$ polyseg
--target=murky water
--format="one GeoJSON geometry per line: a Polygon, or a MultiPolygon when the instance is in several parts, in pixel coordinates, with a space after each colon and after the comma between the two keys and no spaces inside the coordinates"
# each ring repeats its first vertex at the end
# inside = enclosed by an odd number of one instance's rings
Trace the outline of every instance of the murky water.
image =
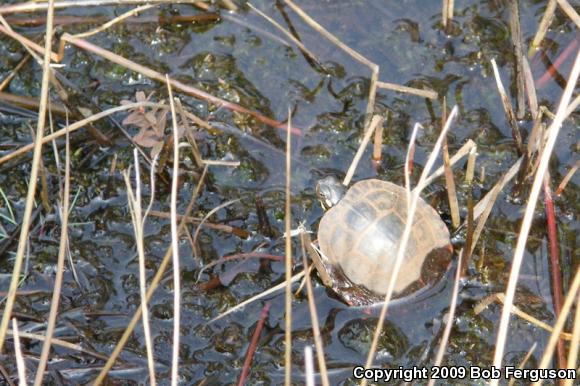
{"type": "MultiPolygon", "coordinates": [[[[237,13],[220,10],[220,20],[193,24],[128,23],[90,38],[93,43],[208,92],[282,121],[292,112],[292,124],[301,131],[292,137],[292,225],[303,224],[314,232],[323,213],[314,194],[315,181],[326,174],[344,176],[362,137],[371,72],[309,27],[290,9],[262,0],[252,4],[294,32],[325,68],[316,65],[258,14],[243,6],[237,13]]],[[[473,191],[476,201],[489,191],[518,157],[489,63],[496,59],[503,82],[515,96],[514,59],[509,30],[509,9],[502,1],[471,1],[458,3],[451,35],[441,29],[441,3],[418,1],[385,2],[348,0],[332,2],[304,1],[299,5],[318,22],[353,49],[380,66],[379,80],[415,87],[430,87],[440,95],[439,101],[383,90],[377,93],[376,111],[388,117],[381,162],[372,163],[370,148],[365,152],[353,179],[377,178],[402,183],[406,146],[414,122],[424,126],[417,141],[414,176],[416,181],[441,128],[442,97],[459,108],[459,117],[448,136],[451,154],[471,138],[478,144],[477,174],[484,167],[485,179],[478,179],[473,191]]],[[[185,108],[212,122],[216,131],[200,131],[197,140],[204,159],[240,161],[240,167],[211,166],[193,214],[200,217],[229,200],[241,199],[209,217],[210,223],[231,225],[251,233],[247,239],[204,226],[199,233],[197,254],[185,236],[180,243],[182,288],[181,375],[185,384],[229,384],[238,379],[257,320],[266,301],[271,307],[251,367],[248,384],[284,382],[284,299],[282,290],[212,324],[207,321],[234,305],[285,280],[283,261],[262,262],[255,258],[229,261],[201,273],[200,283],[218,276],[225,285],[207,290],[198,289],[197,279],[203,266],[224,256],[254,252],[284,256],[285,131],[269,127],[249,117],[179,94],[185,108]],[[273,237],[260,230],[255,201],[262,199],[273,237]]],[[[120,171],[132,164],[132,145],[120,134],[112,147],[99,147],[81,132],[74,134],[70,247],[79,282],[67,267],[55,336],[108,356],[139,304],[138,264],[125,185],[120,171]],[[117,172],[108,174],[116,153],[117,172]]],[[[504,290],[527,195],[516,197],[509,184],[497,201],[477,248],[461,292],[445,364],[491,366],[501,306],[495,303],[476,316],[472,307],[487,295],[504,290]]],[[[429,299],[391,309],[384,327],[375,364],[385,367],[426,366],[433,362],[451,293],[451,275],[429,299]]],[[[347,307],[316,280],[315,296],[332,384],[352,384],[352,368],[365,362],[378,312],[347,307]]],[[[56,194],[51,197],[52,213],[41,212],[35,219],[29,242],[29,262],[15,310],[22,331],[44,333],[53,285],[60,228],[55,214],[56,194]]],[[[79,104],[91,101],[104,110],[134,96],[136,91],[154,92],[153,100],[167,98],[165,86],[69,45],[60,72],[85,92],[79,104]]],[[[540,320],[553,324],[544,210],[539,203],[522,268],[516,305],[540,320]]],[[[168,382],[171,361],[173,282],[168,272],[150,304],[152,333],[159,380],[168,382]]],[[[565,286],[577,266],[578,192],[576,175],[556,203],[565,286]]],[[[105,362],[91,355],[55,346],[47,377],[53,383],[90,383],[105,362]]],[[[514,316],[504,362],[516,366],[534,343],[538,345],[528,365],[538,364],[548,333],[514,316]]],[[[120,383],[141,383],[148,376],[142,327],[136,329],[110,377],[120,383]]],[[[578,115],[574,113],[563,127],[549,167],[554,188],[578,159],[578,115]]],[[[293,380],[303,383],[304,347],[313,344],[310,317],[304,293],[293,300],[293,380]]],[[[31,161],[23,158],[0,166],[0,185],[20,221],[31,161]]],[[[145,227],[148,278],[152,277],[170,243],[170,226],[167,218],[149,217],[145,227]]],[[[0,118],[0,156],[31,140],[28,124],[35,127],[35,120],[6,111],[0,118]]],[[[2,235],[17,232],[4,200],[0,198],[0,290],[7,290],[16,244],[2,235]]],[[[563,87],[557,76],[546,76],[547,62],[535,57],[530,62],[540,102],[555,112],[563,87]]],[[[559,12],[546,38],[546,56],[553,62],[578,36],[573,23],[559,12]]],[[[188,150],[184,150],[178,211],[184,211],[201,174],[188,150]]],[[[5,91],[23,95],[38,95],[41,75],[38,65],[29,62],[5,91]]],[[[545,8],[542,1],[522,1],[520,7],[524,43],[527,48],[545,8]]],[[[4,36],[0,40],[0,74],[5,77],[26,54],[17,43],[4,36]]],[[[440,179],[426,189],[425,196],[451,225],[444,182],[440,179]]],[[[114,17],[126,9],[102,7],[62,10],[59,15],[114,17]]],[[[462,217],[466,217],[465,161],[454,166],[462,217]]],[[[47,146],[44,161],[51,192],[59,191],[54,153],[47,146]]],[[[35,370],[42,343],[24,339],[23,346],[29,371],[35,370]]],[[[162,6],[146,15],[190,15],[202,12],[184,5],[162,6]]],[[[159,179],[153,210],[169,212],[169,187],[159,179]]],[[[16,374],[11,337],[0,363],[10,374],[16,374]]],[[[574,55],[561,63],[558,72],[566,80],[574,55]]],[[[85,30],[87,25],[72,24],[61,27],[70,33],[85,30]]],[[[147,171],[143,171],[145,202],[151,194],[147,171]]],[[[520,123],[526,137],[532,124],[529,113],[520,123]]],[[[18,32],[40,34],[43,28],[19,27],[18,32]]],[[[102,121],[98,128],[118,132],[110,121],[102,121]]],[[[299,244],[295,241],[296,271],[300,270],[299,244]]],[[[192,238],[197,227],[188,227],[192,238]]],[[[125,114],[114,116],[121,123],[125,114]]],[[[139,130],[129,126],[132,136],[139,130]]]]}

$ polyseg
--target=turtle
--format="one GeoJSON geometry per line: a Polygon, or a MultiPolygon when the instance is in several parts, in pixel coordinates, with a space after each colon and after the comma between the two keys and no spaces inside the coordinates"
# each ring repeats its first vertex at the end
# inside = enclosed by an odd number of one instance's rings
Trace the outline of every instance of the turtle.
{"type": "MultiPolygon", "coordinates": [[[[322,206],[326,211],[318,226],[318,243],[321,253],[320,259],[313,262],[324,284],[333,289],[349,305],[370,305],[383,301],[389,285],[390,276],[395,263],[398,245],[404,230],[407,217],[407,197],[405,189],[393,183],[376,179],[358,181],[347,190],[334,176],[327,176],[317,183],[316,192],[322,206]]],[[[452,250],[449,231],[436,210],[419,197],[408,242],[393,294],[393,299],[408,299],[419,292],[431,287],[442,278],[450,265],[452,250]]]]}

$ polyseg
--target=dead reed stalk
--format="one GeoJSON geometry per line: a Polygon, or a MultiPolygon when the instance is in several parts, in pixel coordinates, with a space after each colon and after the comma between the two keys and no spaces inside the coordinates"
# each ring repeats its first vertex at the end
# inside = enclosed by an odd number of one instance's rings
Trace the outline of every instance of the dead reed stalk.
{"type": "Polygon", "coordinates": [[[292,272],[292,265],[291,218],[291,137],[290,131],[291,123],[291,112],[289,107],[288,112],[288,127],[286,141],[286,173],[285,196],[285,273],[286,280],[285,293],[285,386],[290,386],[291,382],[291,369],[292,363],[291,359],[292,351],[292,290],[291,286],[292,272]]]}
{"type": "Polygon", "coordinates": [[[172,386],[176,386],[179,382],[178,376],[179,360],[180,330],[181,300],[180,268],[179,255],[179,233],[177,222],[177,201],[179,173],[179,133],[176,113],[173,96],[171,83],[168,75],[166,75],[166,83],[171,108],[173,141],[173,169],[171,183],[171,200],[170,204],[171,214],[171,230],[172,252],[174,304],[173,303],[174,321],[171,375],[171,382],[172,386]]]}
{"type": "Polygon", "coordinates": [[[42,384],[45,370],[52,342],[60,300],[64,270],[64,262],[68,247],[68,230],[70,181],[70,146],[68,132],[66,134],[65,166],[64,185],[61,198],[62,202],[60,217],[61,221],[61,229],[55,279],[47,325],[46,338],[42,347],[41,354],[34,381],[34,385],[38,386],[42,384]]]}
{"type": "Polygon", "coordinates": [[[54,0],[48,0],[47,20],[45,36],[45,47],[44,52],[39,114],[37,124],[32,163],[24,212],[22,218],[22,225],[12,275],[0,326],[0,352],[1,354],[4,343],[15,300],[16,292],[18,285],[28,238],[31,216],[34,205],[39,166],[42,153],[42,148],[46,118],[48,99],[50,68],[50,49],[52,41],[53,33],[54,0]]]}

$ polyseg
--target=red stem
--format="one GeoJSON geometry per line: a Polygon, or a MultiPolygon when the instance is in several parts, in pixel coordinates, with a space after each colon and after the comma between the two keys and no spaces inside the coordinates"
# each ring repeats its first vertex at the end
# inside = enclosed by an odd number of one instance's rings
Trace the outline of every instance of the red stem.
{"type": "Polygon", "coordinates": [[[261,313],[260,318],[257,325],[248,348],[241,375],[237,386],[243,386],[249,373],[250,366],[255,352],[257,347],[258,341],[270,308],[270,302],[267,302],[264,306],[261,313]]]}
{"type": "MultiPolygon", "coordinates": [[[[543,184],[547,222],[551,269],[551,279],[553,298],[553,305],[556,319],[560,315],[562,304],[562,291],[561,272],[559,254],[559,250],[557,234],[557,229],[554,206],[550,184],[547,175],[543,184]]],[[[557,347],[557,364],[560,369],[566,368],[564,341],[559,339],[557,347]]]]}

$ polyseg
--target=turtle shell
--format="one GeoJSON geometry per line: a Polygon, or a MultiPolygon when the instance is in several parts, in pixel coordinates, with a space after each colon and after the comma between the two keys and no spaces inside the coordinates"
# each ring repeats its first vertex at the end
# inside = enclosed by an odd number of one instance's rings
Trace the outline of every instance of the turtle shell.
{"type": "MultiPolygon", "coordinates": [[[[318,242],[321,250],[329,264],[344,274],[348,280],[377,294],[385,295],[389,286],[389,280],[395,263],[398,246],[405,227],[407,215],[407,199],[405,189],[392,183],[373,179],[358,182],[351,187],[341,201],[325,213],[319,225],[318,242]]],[[[406,295],[421,288],[425,282],[421,276],[429,275],[424,266],[428,256],[436,254],[440,260],[442,250],[447,252],[444,259],[449,262],[451,251],[449,231],[437,212],[423,200],[419,199],[414,217],[410,236],[394,290],[395,297],[406,295]]]]}

